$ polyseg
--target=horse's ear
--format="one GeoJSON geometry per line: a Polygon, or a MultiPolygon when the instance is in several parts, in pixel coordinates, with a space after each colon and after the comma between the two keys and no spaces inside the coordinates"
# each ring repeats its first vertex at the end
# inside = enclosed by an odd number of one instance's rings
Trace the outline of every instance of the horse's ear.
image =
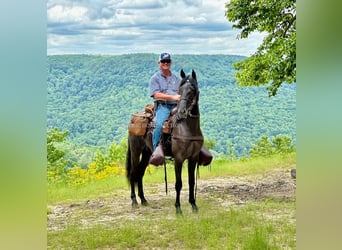
{"type": "Polygon", "coordinates": [[[184,69],[181,69],[180,75],[182,78],[186,78],[184,77],[186,76],[184,71],[182,70],[184,69]]]}
{"type": "Polygon", "coordinates": [[[197,80],[195,71],[193,69],[192,71],[192,78],[196,80],[197,80]]]}

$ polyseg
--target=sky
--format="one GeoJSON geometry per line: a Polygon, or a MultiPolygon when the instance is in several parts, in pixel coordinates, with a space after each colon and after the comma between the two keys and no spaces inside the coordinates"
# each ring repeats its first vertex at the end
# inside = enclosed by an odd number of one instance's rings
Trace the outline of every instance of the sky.
{"type": "Polygon", "coordinates": [[[91,54],[114,55],[136,53],[157,53],[168,52],[172,54],[225,54],[249,56],[253,54],[261,43],[264,36],[259,33],[254,33],[247,39],[237,39],[240,30],[233,28],[225,16],[225,3],[229,0],[116,0],[47,0],[47,55],[66,54],[91,54]]]}

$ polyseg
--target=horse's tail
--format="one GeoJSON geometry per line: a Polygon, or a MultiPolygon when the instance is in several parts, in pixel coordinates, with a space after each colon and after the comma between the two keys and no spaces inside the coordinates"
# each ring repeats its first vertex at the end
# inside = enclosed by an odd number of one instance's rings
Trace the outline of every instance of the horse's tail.
{"type": "Polygon", "coordinates": [[[128,139],[126,158],[126,176],[128,180],[130,180],[131,166],[132,168],[131,163],[131,153],[130,142],[128,139]]]}

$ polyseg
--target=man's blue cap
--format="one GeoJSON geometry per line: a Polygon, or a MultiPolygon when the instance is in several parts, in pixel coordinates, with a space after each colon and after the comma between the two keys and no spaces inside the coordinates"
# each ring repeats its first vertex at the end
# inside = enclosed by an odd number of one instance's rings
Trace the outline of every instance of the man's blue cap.
{"type": "Polygon", "coordinates": [[[159,61],[164,60],[171,60],[171,55],[168,53],[161,53],[160,58],[159,56],[159,61]]]}

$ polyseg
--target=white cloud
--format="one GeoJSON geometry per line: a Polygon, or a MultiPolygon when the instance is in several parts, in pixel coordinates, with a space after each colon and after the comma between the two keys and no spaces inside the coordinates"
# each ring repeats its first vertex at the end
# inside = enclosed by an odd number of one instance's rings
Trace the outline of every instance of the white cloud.
{"type": "Polygon", "coordinates": [[[225,42],[225,39],[224,39],[220,37],[215,37],[213,38],[209,38],[208,41],[208,45],[220,45],[225,42]]]}
{"type": "Polygon", "coordinates": [[[65,7],[60,5],[56,5],[49,9],[48,8],[47,16],[49,21],[54,22],[61,22],[59,23],[68,22],[78,22],[86,20],[87,8],[81,6],[69,7],[65,7]]]}
{"type": "Polygon", "coordinates": [[[252,35],[250,39],[236,40],[238,30],[232,30],[231,25],[225,17],[225,4],[227,0],[199,0],[195,1],[185,0],[168,1],[164,0],[94,0],[90,1],[78,0],[73,1],[65,0],[48,0],[48,42],[48,54],[80,53],[111,54],[133,53],[138,52],[157,53],[164,50],[179,54],[189,53],[200,54],[210,54],[215,53],[249,55],[253,53],[261,42],[263,36],[259,34],[252,35]]]}
{"type": "Polygon", "coordinates": [[[108,30],[103,30],[98,33],[103,36],[128,36],[126,35],[134,36],[140,35],[144,34],[140,31],[128,30],[119,30],[112,29],[108,30]]]}
{"type": "Polygon", "coordinates": [[[118,8],[138,9],[157,8],[164,7],[167,5],[167,1],[159,0],[122,0],[124,1],[119,1],[117,4],[118,8]]]}

